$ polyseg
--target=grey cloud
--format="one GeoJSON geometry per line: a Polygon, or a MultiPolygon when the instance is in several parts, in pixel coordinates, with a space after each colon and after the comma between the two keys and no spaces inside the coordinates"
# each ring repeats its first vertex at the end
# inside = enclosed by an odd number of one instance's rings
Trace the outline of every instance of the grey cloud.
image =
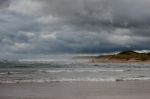
{"type": "Polygon", "coordinates": [[[146,50],[150,49],[148,45],[150,42],[149,38],[150,36],[150,1],[148,0],[87,0],[27,0],[25,1],[15,0],[15,4],[21,4],[25,3],[24,6],[25,7],[19,6],[19,11],[16,7],[15,10],[9,9],[14,6],[13,0],[12,0],[10,4],[11,7],[5,11],[0,11],[0,45],[4,47],[0,51],[3,52],[8,52],[17,54],[33,53],[37,54],[42,53],[42,54],[53,53],[94,53],[109,52],[118,50],[135,49],[146,49],[146,50]],[[27,6],[31,7],[31,10],[27,10],[26,7],[27,6]]]}
{"type": "Polygon", "coordinates": [[[9,5],[10,1],[8,0],[0,0],[0,9],[3,9],[9,7],[9,5]]]}
{"type": "Polygon", "coordinates": [[[40,11],[43,12],[45,12],[47,14],[52,14],[53,16],[60,17],[66,22],[79,26],[80,25],[84,25],[89,24],[94,25],[105,26],[124,27],[138,27],[150,25],[150,23],[148,22],[150,19],[150,2],[147,0],[142,0],[144,1],[138,0],[95,0],[75,0],[77,1],[71,0],[45,0],[44,3],[48,5],[46,7],[45,5],[44,11],[40,11]]]}

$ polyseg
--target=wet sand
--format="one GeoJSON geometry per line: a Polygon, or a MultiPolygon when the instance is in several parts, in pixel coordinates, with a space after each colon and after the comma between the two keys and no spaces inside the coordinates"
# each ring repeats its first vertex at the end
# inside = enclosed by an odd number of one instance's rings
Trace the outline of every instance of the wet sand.
{"type": "Polygon", "coordinates": [[[42,83],[25,83],[7,84],[0,84],[0,99],[150,99],[150,81],[123,81],[121,82],[60,82],[42,83]]]}
{"type": "Polygon", "coordinates": [[[89,63],[113,63],[126,64],[150,64],[150,60],[145,61],[137,60],[133,60],[135,59],[131,60],[133,59],[129,60],[123,60],[115,59],[101,58],[94,58],[92,62],[90,58],[89,60],[89,63]]]}

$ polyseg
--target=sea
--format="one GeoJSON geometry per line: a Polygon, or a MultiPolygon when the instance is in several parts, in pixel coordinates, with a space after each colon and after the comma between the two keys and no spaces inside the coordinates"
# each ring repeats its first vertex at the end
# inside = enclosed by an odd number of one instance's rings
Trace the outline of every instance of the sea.
{"type": "Polygon", "coordinates": [[[116,63],[93,63],[89,62],[89,59],[82,59],[70,57],[65,57],[61,56],[61,57],[50,58],[44,59],[19,59],[16,61],[12,61],[4,60],[0,62],[0,83],[35,83],[54,82],[72,82],[79,81],[77,82],[86,81],[95,81],[100,82],[104,81],[111,82],[123,81],[150,80],[150,64],[130,64],[124,63],[120,64],[116,63]]]}

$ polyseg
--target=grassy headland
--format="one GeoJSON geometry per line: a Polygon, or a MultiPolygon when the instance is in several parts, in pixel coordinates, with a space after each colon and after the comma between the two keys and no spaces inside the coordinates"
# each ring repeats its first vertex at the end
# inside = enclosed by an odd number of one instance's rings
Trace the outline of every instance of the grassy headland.
{"type": "Polygon", "coordinates": [[[117,54],[109,55],[92,56],[88,57],[81,57],[84,58],[88,58],[90,62],[94,62],[109,63],[150,63],[150,52],[148,53],[140,53],[133,51],[124,51],[117,54]]]}

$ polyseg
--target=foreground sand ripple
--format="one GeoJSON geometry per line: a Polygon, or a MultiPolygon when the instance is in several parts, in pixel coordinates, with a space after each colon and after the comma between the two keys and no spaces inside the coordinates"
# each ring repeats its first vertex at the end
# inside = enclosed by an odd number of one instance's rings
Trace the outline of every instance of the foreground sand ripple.
{"type": "Polygon", "coordinates": [[[1,84],[0,87],[0,99],[150,99],[150,81],[126,81],[122,82],[62,82],[44,83],[29,83],[11,84],[1,84]]]}

